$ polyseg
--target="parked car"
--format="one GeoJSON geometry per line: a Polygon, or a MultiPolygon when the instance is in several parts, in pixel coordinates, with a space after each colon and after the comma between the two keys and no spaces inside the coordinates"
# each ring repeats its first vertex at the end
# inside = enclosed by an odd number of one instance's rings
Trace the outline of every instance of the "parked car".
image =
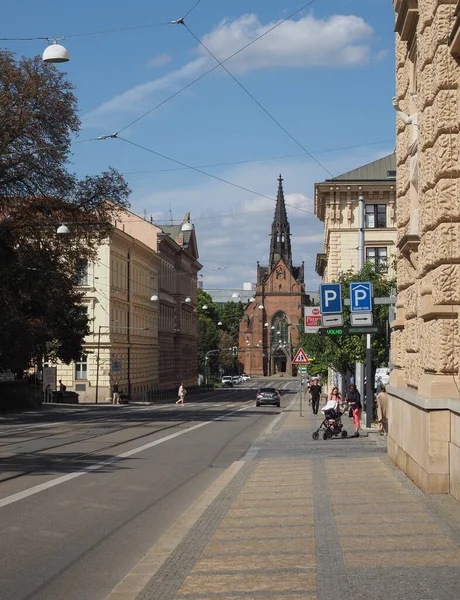
{"type": "Polygon", "coordinates": [[[233,378],[230,376],[223,376],[221,382],[223,387],[233,387],[233,378]]]}
{"type": "Polygon", "coordinates": [[[263,404],[267,404],[274,405],[280,408],[280,395],[279,391],[275,388],[271,387],[263,387],[258,390],[256,400],[256,406],[258,407],[263,404]]]}
{"type": "Polygon", "coordinates": [[[245,381],[250,379],[252,378],[248,375],[243,373],[241,377],[243,381],[245,381]]]}
{"type": "Polygon", "coordinates": [[[240,383],[240,379],[239,376],[233,376],[232,379],[233,385],[238,385],[240,383]]]}

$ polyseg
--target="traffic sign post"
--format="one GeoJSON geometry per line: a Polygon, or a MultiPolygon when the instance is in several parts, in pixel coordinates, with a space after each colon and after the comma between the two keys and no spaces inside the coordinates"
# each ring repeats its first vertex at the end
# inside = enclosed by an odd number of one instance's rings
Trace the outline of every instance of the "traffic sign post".
{"type": "Polygon", "coordinates": [[[350,313],[350,321],[352,326],[373,326],[373,313],[350,313]]]}
{"type": "Polygon", "coordinates": [[[299,365],[308,365],[310,362],[303,348],[299,348],[292,362],[292,364],[299,365]]]}
{"type": "Polygon", "coordinates": [[[351,312],[363,312],[367,313],[372,312],[372,282],[350,282],[350,300],[351,312]]]}
{"type": "Polygon", "coordinates": [[[321,319],[321,323],[322,327],[339,327],[343,326],[343,318],[342,314],[332,314],[330,315],[323,315],[321,319]]]}
{"type": "Polygon", "coordinates": [[[342,312],[342,303],[341,284],[337,283],[329,283],[325,284],[320,284],[320,306],[322,315],[329,314],[336,314],[342,312]]]}

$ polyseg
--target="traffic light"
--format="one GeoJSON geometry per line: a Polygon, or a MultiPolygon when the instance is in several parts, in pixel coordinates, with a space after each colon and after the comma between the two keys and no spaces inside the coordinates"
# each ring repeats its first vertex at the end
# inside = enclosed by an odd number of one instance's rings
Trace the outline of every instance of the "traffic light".
{"type": "Polygon", "coordinates": [[[238,347],[232,347],[232,355],[234,356],[238,356],[238,347]]]}

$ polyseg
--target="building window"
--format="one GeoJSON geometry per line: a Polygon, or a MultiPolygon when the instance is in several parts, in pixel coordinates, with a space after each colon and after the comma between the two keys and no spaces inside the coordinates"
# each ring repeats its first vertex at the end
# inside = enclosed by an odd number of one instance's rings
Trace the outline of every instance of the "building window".
{"type": "Polygon", "coordinates": [[[379,270],[383,271],[387,271],[388,267],[387,262],[387,247],[376,247],[374,248],[366,248],[366,260],[371,263],[375,265],[379,270]]]}
{"type": "Polygon", "coordinates": [[[365,207],[365,228],[384,228],[387,226],[386,221],[386,204],[381,205],[367,204],[365,207]]]}
{"type": "Polygon", "coordinates": [[[272,321],[271,336],[271,345],[274,346],[285,343],[289,343],[289,327],[287,315],[285,313],[279,312],[274,316],[272,321]]]}
{"type": "Polygon", "coordinates": [[[85,286],[89,285],[89,268],[88,261],[83,260],[77,265],[76,281],[76,285],[85,286]]]}
{"type": "Polygon", "coordinates": [[[88,372],[87,357],[86,355],[82,355],[80,359],[75,364],[75,379],[78,380],[87,380],[88,376],[88,372]]]}

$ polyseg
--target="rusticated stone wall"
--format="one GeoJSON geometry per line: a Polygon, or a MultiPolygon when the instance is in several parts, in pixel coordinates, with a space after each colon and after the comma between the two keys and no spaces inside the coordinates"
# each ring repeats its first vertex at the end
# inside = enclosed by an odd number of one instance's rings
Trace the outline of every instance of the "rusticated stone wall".
{"type": "MultiPolygon", "coordinates": [[[[407,386],[428,397],[444,397],[447,391],[452,398],[458,397],[458,371],[460,292],[460,170],[458,142],[460,117],[460,68],[450,51],[449,38],[453,25],[456,2],[449,0],[418,0],[418,20],[411,36],[407,36],[407,28],[396,33],[396,78],[397,96],[401,110],[411,116],[416,115],[418,123],[418,181],[416,187],[410,182],[412,126],[405,124],[401,118],[397,118],[397,196],[398,292],[397,317],[392,338],[394,364],[396,368],[393,378],[394,384],[407,386]],[[434,376],[446,378],[442,386],[431,385],[429,380],[434,376]]],[[[393,0],[397,14],[415,5],[407,0],[393,0]]]]}
{"type": "Polygon", "coordinates": [[[455,30],[460,27],[460,0],[393,0],[396,13],[396,92],[398,102],[396,108],[412,118],[412,125],[397,115],[397,204],[398,292],[395,321],[393,325],[391,356],[394,367],[390,380],[389,456],[427,493],[450,493],[460,501],[460,378],[459,367],[460,345],[460,166],[459,157],[460,107],[460,52],[455,52],[455,30]],[[417,164],[418,177],[412,177],[417,164]]]}

